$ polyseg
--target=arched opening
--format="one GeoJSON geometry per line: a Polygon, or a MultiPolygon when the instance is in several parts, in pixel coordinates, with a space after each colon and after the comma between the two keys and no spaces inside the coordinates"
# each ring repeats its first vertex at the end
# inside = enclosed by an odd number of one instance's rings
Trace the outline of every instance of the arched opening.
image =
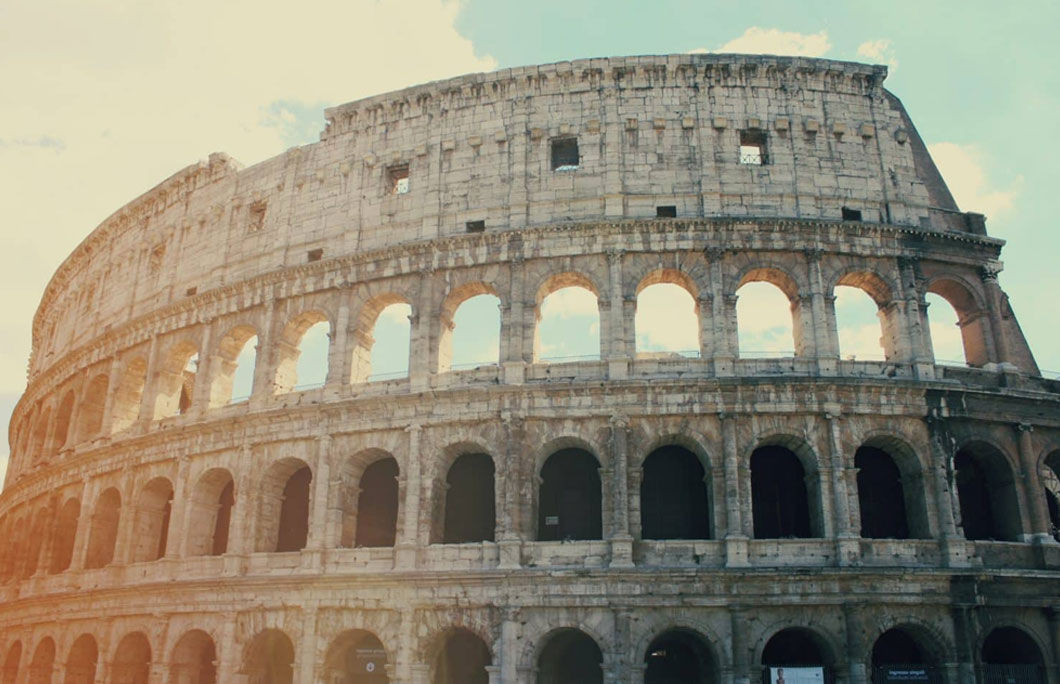
{"type": "Polygon", "coordinates": [[[46,508],[40,508],[33,517],[29,528],[27,541],[24,547],[24,553],[21,577],[27,579],[33,576],[39,567],[42,548],[47,525],[48,512],[46,508]]]}
{"type": "Polygon", "coordinates": [[[488,647],[477,635],[463,628],[456,628],[448,631],[434,661],[433,684],[488,684],[489,678],[486,668],[493,663],[488,647]]]}
{"type": "Polygon", "coordinates": [[[85,569],[95,569],[104,567],[113,561],[121,506],[121,498],[117,489],[112,487],[102,492],[98,498],[92,516],[89,532],[88,546],[86,551],[85,564],[85,569]]]}
{"type": "Polygon", "coordinates": [[[581,449],[567,448],[553,453],[545,462],[540,471],[541,482],[539,491],[538,540],[545,541],[602,539],[602,525],[601,485],[599,471],[599,463],[593,455],[581,449]]]}
{"type": "Polygon", "coordinates": [[[900,471],[891,456],[881,449],[869,446],[862,446],[855,453],[855,462],[861,523],[861,536],[865,538],[882,538],[905,539],[910,537],[905,495],[900,471]]]}
{"type": "Polygon", "coordinates": [[[443,543],[462,543],[488,541],[494,541],[495,529],[494,466],[492,458],[487,454],[463,454],[455,460],[448,472],[446,483],[443,543]]]}
{"type": "Polygon", "coordinates": [[[56,454],[66,446],[69,438],[69,431],[73,411],[75,396],[73,390],[69,390],[64,396],[59,405],[55,415],[55,423],[51,443],[47,451],[48,454],[56,454]]]}
{"type": "Polygon", "coordinates": [[[597,643],[582,631],[570,628],[555,631],[549,638],[538,658],[537,684],[603,684],[602,653],[597,643]]]}
{"type": "Polygon", "coordinates": [[[387,673],[387,654],[382,644],[374,634],[363,630],[351,630],[341,634],[332,644],[328,650],[324,665],[324,680],[329,684],[386,684],[389,680],[387,673]]]}
{"type": "Polygon", "coordinates": [[[274,386],[275,395],[294,391],[302,391],[322,387],[325,383],[328,375],[331,328],[326,315],[319,311],[310,311],[297,316],[288,323],[277,344],[277,365],[274,386]]]}
{"type": "Polygon", "coordinates": [[[930,284],[925,299],[928,305],[929,326],[936,363],[981,366],[990,361],[990,355],[986,345],[986,317],[971,291],[963,284],[951,279],[939,279],[930,284]]]}
{"type": "Polygon", "coordinates": [[[114,394],[111,421],[111,433],[116,434],[132,426],[139,417],[143,392],[146,381],[147,363],[143,358],[135,358],[128,363],[123,373],[114,394]]]}
{"type": "Polygon", "coordinates": [[[16,684],[20,666],[22,653],[22,645],[20,641],[16,641],[9,649],[3,665],[1,684],[16,684]]]}
{"type": "Polygon", "coordinates": [[[670,445],[655,450],[645,459],[640,489],[642,539],[711,539],[709,491],[703,466],[695,454],[681,447],[670,445]]]}
{"type": "Polygon", "coordinates": [[[600,359],[600,329],[599,308],[596,294],[587,280],[573,273],[566,277],[554,278],[538,297],[533,353],[533,361],[538,362],[562,362],[600,359]]]}
{"type": "Polygon", "coordinates": [[[1040,470],[1040,479],[1043,485],[1043,494],[1045,498],[1051,533],[1054,538],[1060,541],[1060,450],[1050,454],[1045,460],[1043,466],[1040,470]]]}
{"type": "Polygon", "coordinates": [[[797,455],[789,449],[776,445],[761,446],[753,452],[750,459],[753,526],[755,539],[806,538],[821,534],[812,526],[806,472],[797,455]]]}
{"type": "Polygon", "coordinates": [[[830,651],[819,636],[810,630],[799,628],[787,628],[776,633],[770,638],[762,652],[761,663],[764,669],[764,681],[768,684],[818,684],[831,681],[829,668],[832,664],[830,651]]]}
{"type": "Polygon", "coordinates": [[[108,391],[109,381],[107,375],[97,375],[90,381],[82,398],[78,413],[78,423],[75,437],[79,440],[87,440],[95,438],[101,433],[103,415],[108,391]]]}
{"type": "Polygon", "coordinates": [[[284,486],[283,497],[280,510],[276,552],[301,551],[305,546],[308,538],[310,489],[312,473],[308,466],[304,466],[291,475],[284,486]]]}
{"type": "MultiPolygon", "coordinates": [[[[795,326],[799,304],[798,297],[787,293],[771,278],[781,276],[770,271],[765,270],[750,274],[737,291],[736,312],[739,358],[752,358],[786,357],[800,354],[802,350],[795,332],[795,326]]],[[[780,282],[788,283],[785,278],[780,282]]]]}
{"type": "Polygon", "coordinates": [[[371,335],[370,370],[369,381],[391,380],[407,377],[409,372],[412,310],[410,305],[404,302],[391,304],[382,309],[375,321],[371,335]]]}
{"type": "Polygon", "coordinates": [[[219,556],[227,552],[232,511],[234,504],[234,482],[231,473],[223,468],[212,468],[202,475],[197,483],[190,500],[187,552],[191,556],[219,556]]]}
{"type": "Polygon", "coordinates": [[[892,336],[887,334],[887,327],[897,322],[890,319],[870,293],[858,286],[839,284],[834,289],[834,307],[838,340],[838,352],[841,359],[863,361],[880,361],[892,358],[894,354],[893,346],[890,342],[892,336]]]}
{"type": "Polygon", "coordinates": [[[112,684],[148,684],[151,660],[151,648],[146,636],[141,632],[134,632],[127,635],[119,642],[112,665],[112,684]]]}
{"type": "Polygon", "coordinates": [[[167,478],[159,477],[151,480],[145,486],[136,505],[136,514],[131,562],[141,562],[157,560],[165,555],[168,540],[173,498],[173,486],[167,478]]]}
{"type": "Polygon", "coordinates": [[[169,684],[216,684],[216,667],[215,662],[217,658],[215,645],[213,639],[205,632],[197,629],[186,632],[179,640],[174,648],[171,661],[169,684]]]}
{"type": "Polygon", "coordinates": [[[931,684],[942,684],[942,677],[937,668],[938,657],[922,646],[910,632],[898,626],[883,632],[872,647],[872,684],[890,684],[900,682],[927,682],[931,684]]]}
{"type": "Polygon", "coordinates": [[[960,448],[954,459],[955,475],[962,526],[967,540],[979,540],[1019,541],[1022,533],[1014,476],[1006,458],[991,446],[980,443],[972,443],[960,448]]]}
{"type": "Polygon", "coordinates": [[[91,635],[83,634],[76,639],[71,648],[66,665],[66,676],[63,684],[94,684],[98,659],[98,649],[96,641],[91,635]]]}
{"type": "Polygon", "coordinates": [[[357,501],[356,526],[354,540],[357,547],[391,547],[395,544],[398,505],[398,479],[399,471],[397,462],[392,456],[376,461],[366,468],[360,479],[360,491],[357,501]]]}
{"type": "Polygon", "coordinates": [[[294,646],[289,637],[282,631],[275,629],[267,629],[255,635],[249,644],[245,653],[243,673],[247,675],[247,681],[256,684],[292,684],[293,680],[294,646]]]}
{"type": "Polygon", "coordinates": [[[992,630],[983,642],[980,655],[983,669],[984,681],[989,683],[1000,682],[1015,684],[1045,684],[1044,661],[1039,647],[1027,633],[1017,627],[999,627],[992,630]]]}
{"type": "MultiPolygon", "coordinates": [[[[698,357],[701,347],[698,305],[691,291],[685,285],[670,281],[648,284],[640,289],[637,295],[634,323],[636,352],[638,357],[673,356],[698,357]]],[[[674,278],[684,280],[678,273],[674,278]]]]}
{"type": "Polygon", "coordinates": [[[36,647],[31,661],[27,680],[27,684],[51,684],[55,665],[56,648],[53,640],[49,637],[45,637],[36,647]]]}
{"type": "Polygon", "coordinates": [[[459,289],[451,295],[443,307],[439,345],[438,371],[464,370],[486,365],[496,365],[499,361],[500,331],[500,300],[490,288],[482,283],[459,289]],[[449,303],[450,299],[456,300],[461,297],[467,298],[449,303]]]}
{"type": "Polygon", "coordinates": [[[33,426],[31,439],[33,455],[33,461],[36,462],[43,458],[47,455],[47,437],[51,414],[50,408],[45,408],[39,414],[33,426]]]}
{"type": "Polygon", "coordinates": [[[644,684],[710,684],[717,681],[716,666],[710,650],[699,636],[687,630],[681,629],[673,629],[664,633],[653,640],[644,657],[645,666],[644,684]]]}
{"type": "Polygon", "coordinates": [[[175,344],[164,357],[157,378],[157,390],[153,418],[158,419],[185,414],[190,409],[199,367],[199,357],[197,348],[190,342],[182,341],[175,344]]]}
{"type": "Polygon", "coordinates": [[[252,327],[241,325],[230,330],[219,342],[214,363],[213,376],[210,387],[209,407],[213,408],[248,400],[252,392],[258,340],[256,331],[252,327]]]}

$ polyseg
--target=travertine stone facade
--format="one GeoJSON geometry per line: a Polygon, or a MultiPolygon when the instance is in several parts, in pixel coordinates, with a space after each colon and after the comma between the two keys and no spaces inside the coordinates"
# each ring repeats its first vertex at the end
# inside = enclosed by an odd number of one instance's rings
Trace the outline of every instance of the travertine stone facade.
{"type": "Polygon", "coordinates": [[[900,102],[883,88],[884,67],[798,58],[678,55],[578,61],[455,78],[331,108],[321,140],[243,170],[223,154],[183,170],[120,210],[89,235],[54,275],[35,318],[28,387],[11,421],[12,459],[0,505],[0,682],[453,683],[760,681],[765,666],[821,665],[836,683],[885,682],[890,665],[911,665],[936,682],[1046,681],[1060,684],[1060,551],[1048,492],[1060,472],[1060,382],[1042,379],[997,278],[1002,241],[987,237],[983,217],[959,212],[900,102]],[[546,362],[537,354],[535,331],[543,298],[570,284],[590,289],[599,302],[600,358],[570,363],[546,362]],[[681,285],[696,301],[701,343],[694,358],[636,353],[637,293],[656,282],[681,285]],[[735,292],[752,281],[771,281],[791,299],[795,354],[785,358],[739,358],[735,292]],[[501,300],[499,363],[466,370],[451,368],[453,315],[462,302],[484,292],[501,300]],[[878,304],[885,361],[850,361],[839,357],[833,291],[838,284],[860,287],[878,304]],[[372,331],[382,309],[398,301],[412,305],[409,375],[381,380],[371,376],[372,331]],[[958,312],[969,368],[935,365],[927,323],[927,293],[944,296],[958,312]],[[323,387],[300,389],[293,371],[305,329],[324,320],[330,325],[329,371],[323,387]],[[231,403],[235,357],[256,335],[257,360],[250,399],[231,403]],[[574,140],[575,163],[558,159],[574,140]]]}

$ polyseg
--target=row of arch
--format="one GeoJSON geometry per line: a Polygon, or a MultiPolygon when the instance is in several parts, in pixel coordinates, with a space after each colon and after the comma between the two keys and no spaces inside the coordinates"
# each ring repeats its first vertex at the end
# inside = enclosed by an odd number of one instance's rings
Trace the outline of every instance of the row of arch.
{"type": "MultiPolygon", "coordinates": [[[[342,381],[355,383],[408,375],[413,321],[419,317],[405,294],[387,293],[371,297],[362,307],[349,331],[338,330],[343,342],[333,354],[334,315],[325,307],[295,314],[284,323],[263,351],[259,349],[258,327],[249,323],[234,324],[214,343],[180,337],[155,353],[134,355],[107,369],[89,371],[85,382],[58,389],[55,403],[40,401],[22,423],[15,439],[15,452],[31,463],[102,435],[120,433],[142,419],[157,420],[188,412],[195,407],[212,408],[248,398],[257,383],[272,385],[262,391],[280,394],[342,381]],[[269,356],[262,370],[257,368],[259,350],[269,356]]],[[[636,287],[632,305],[637,312],[627,347],[632,351],[699,355],[704,350],[702,308],[702,274],[663,268],[646,275],[636,287]],[[635,302],[659,288],[668,288],[666,297],[685,313],[670,315],[667,340],[651,342],[636,329],[640,312],[635,302]]],[[[534,343],[521,360],[536,362],[570,353],[599,359],[605,322],[599,311],[611,302],[600,299],[601,288],[587,275],[570,272],[549,276],[540,285],[533,303],[534,343]],[[551,326],[541,315],[550,310],[556,318],[583,315],[577,322],[551,326]],[[581,292],[583,301],[567,296],[581,292]],[[572,348],[565,341],[579,340],[572,348]]],[[[512,308],[501,301],[497,288],[483,281],[455,286],[444,299],[429,349],[433,349],[430,373],[454,369],[454,349],[476,349],[477,356],[456,357],[456,365],[495,364],[507,356],[503,350],[501,310],[512,308]],[[473,317],[461,324],[462,315],[470,309],[473,317]]],[[[832,350],[817,349],[819,338],[838,334],[832,296],[815,303],[800,280],[780,265],[746,267],[740,273],[736,293],[754,285],[769,284],[786,302],[788,322],[775,321],[791,338],[783,346],[796,356],[841,354],[837,342],[832,350]],[[829,332],[813,332],[823,325],[829,332]]],[[[930,359],[930,337],[913,331],[917,326],[927,328],[924,302],[916,305],[898,296],[889,281],[871,270],[850,270],[838,276],[832,286],[856,289],[879,317],[881,350],[886,361],[908,362],[919,354],[930,359]]],[[[982,314],[986,307],[972,287],[954,277],[932,280],[925,289],[951,306],[963,333],[966,361],[978,366],[990,361],[982,314]]],[[[732,333],[741,328],[739,306],[732,305],[732,333]]],[[[734,356],[742,354],[739,341],[723,342],[734,356]]],[[[766,355],[788,354],[775,348],[766,355]]]]}
{"type": "MultiPolygon", "coordinates": [[[[3,542],[1,578],[28,578],[39,572],[60,573],[74,566],[95,569],[117,562],[147,562],[169,556],[215,556],[227,553],[237,501],[248,493],[237,491],[235,478],[228,469],[214,466],[190,483],[183,517],[173,534],[174,486],[168,476],[153,477],[140,488],[134,501],[124,503],[118,487],[107,487],[95,498],[88,519],[82,523],[82,504],[75,495],[63,500],[54,510],[44,505],[31,514],[9,513],[0,523],[3,542]],[[78,535],[85,535],[82,567],[73,564],[78,535]],[[123,533],[130,543],[116,557],[123,516],[131,516],[123,533]]],[[[726,533],[716,519],[716,475],[709,460],[680,444],[672,443],[654,449],[640,463],[635,511],[638,515],[640,540],[717,539],[726,533]]],[[[932,539],[930,477],[913,451],[894,438],[875,437],[858,447],[853,457],[861,538],[932,539]]],[[[748,460],[751,524],[745,531],[755,539],[826,537],[819,468],[810,447],[783,440],[768,440],[752,451],[748,460]]],[[[583,445],[556,449],[541,464],[536,476],[536,541],[604,539],[604,484],[600,460],[583,445]]],[[[393,547],[398,539],[402,481],[398,459],[382,450],[370,450],[345,464],[338,491],[324,493],[342,517],[326,547],[393,547]]],[[[498,512],[505,504],[493,455],[464,446],[433,491],[429,543],[468,543],[494,541],[501,530],[498,512]]],[[[965,537],[972,540],[1022,541],[1025,537],[1015,474],[1003,454],[982,442],[969,442],[954,457],[957,506],[965,537]]],[[[240,516],[256,519],[251,551],[290,552],[306,548],[311,527],[325,526],[312,520],[313,468],[301,458],[288,456],[266,466],[240,516]]],[[[1045,459],[1044,492],[1054,528],[1060,527],[1060,454],[1058,450],[1045,459]]]]}
{"type": "MultiPolygon", "coordinates": [[[[100,678],[100,650],[94,637],[86,632],[74,640],[62,666],[62,684],[93,684],[98,681],[116,684],[146,684],[159,681],[158,669],[168,684],[218,684],[218,648],[208,632],[193,628],[180,637],[162,668],[153,668],[155,658],[148,638],[144,632],[131,632],[121,639],[110,661],[107,679],[100,678]]],[[[721,661],[709,639],[692,628],[670,628],[654,636],[640,658],[644,684],[712,684],[721,680],[721,661]]],[[[607,667],[604,645],[577,627],[562,627],[547,633],[536,649],[536,684],[603,684],[607,667]]],[[[385,684],[395,676],[393,659],[384,643],[370,630],[352,629],[339,634],[328,647],[319,675],[327,684],[385,684]]],[[[490,684],[495,659],[490,647],[475,631],[453,626],[437,637],[427,655],[431,684],[490,684]]],[[[864,656],[879,684],[889,680],[879,676],[892,668],[915,668],[936,677],[914,680],[943,682],[943,666],[952,664],[950,657],[915,624],[897,625],[881,633],[864,656]]],[[[1017,626],[994,627],[982,640],[976,660],[985,673],[995,669],[1013,684],[1044,684],[1045,657],[1033,638],[1017,626]]],[[[810,667],[833,671],[840,659],[829,639],[815,629],[789,626],[771,634],[761,650],[758,664],[765,669],[810,667]]],[[[255,684],[294,684],[296,653],[292,639],[281,629],[270,628],[256,633],[244,647],[239,673],[255,684]]],[[[30,657],[24,657],[22,641],[15,641],[7,650],[0,675],[0,684],[51,684],[58,681],[56,643],[48,635],[37,642],[30,657]]]]}

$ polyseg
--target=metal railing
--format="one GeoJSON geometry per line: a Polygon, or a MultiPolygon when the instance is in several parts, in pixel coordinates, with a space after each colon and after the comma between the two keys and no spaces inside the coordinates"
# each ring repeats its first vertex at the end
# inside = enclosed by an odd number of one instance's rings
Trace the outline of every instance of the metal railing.
{"type": "Polygon", "coordinates": [[[368,378],[368,382],[373,382],[391,380],[407,378],[408,374],[408,370],[402,370],[398,371],[394,371],[370,374],[368,378]]]}
{"type": "Polygon", "coordinates": [[[794,350],[746,350],[748,351],[740,350],[738,356],[742,359],[754,359],[777,358],[791,358],[795,356],[794,350]]]}
{"type": "Polygon", "coordinates": [[[486,367],[495,367],[499,366],[499,361],[482,361],[480,362],[470,362],[455,364],[451,364],[450,369],[452,371],[472,370],[474,369],[486,367]]]}
{"type": "Polygon", "coordinates": [[[591,354],[589,355],[561,356],[544,356],[540,357],[535,361],[538,363],[570,363],[586,361],[597,361],[601,360],[600,354],[591,354]]]}

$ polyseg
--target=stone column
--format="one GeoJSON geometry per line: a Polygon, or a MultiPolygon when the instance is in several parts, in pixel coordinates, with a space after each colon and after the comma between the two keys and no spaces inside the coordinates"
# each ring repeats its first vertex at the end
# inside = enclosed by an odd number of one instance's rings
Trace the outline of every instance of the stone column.
{"type": "Polygon", "coordinates": [[[799,293],[801,321],[793,321],[795,336],[803,341],[803,350],[796,346],[796,354],[814,356],[818,361],[818,370],[823,375],[834,375],[838,358],[838,340],[833,337],[834,323],[830,321],[826,293],[819,263],[824,250],[818,248],[809,248],[804,250],[806,261],[809,289],[809,312],[805,311],[806,293],[799,293]],[[804,326],[808,323],[813,330],[799,330],[800,326],[804,326]]]}
{"type": "Polygon", "coordinates": [[[414,680],[413,673],[416,638],[415,630],[416,624],[414,608],[407,606],[402,609],[400,614],[399,637],[396,652],[396,660],[394,669],[396,676],[396,684],[411,684],[414,680]]]}
{"type": "Polygon", "coordinates": [[[216,642],[218,664],[216,681],[235,684],[246,684],[247,680],[246,675],[240,673],[242,669],[242,663],[240,657],[240,646],[236,636],[237,620],[237,614],[230,612],[222,613],[223,623],[221,630],[221,638],[216,642]]]}
{"type": "Polygon", "coordinates": [[[405,429],[409,436],[406,463],[407,472],[404,499],[402,526],[400,539],[395,550],[395,566],[406,569],[415,567],[419,542],[421,484],[420,441],[423,427],[415,422],[405,429]]]}
{"type": "Polygon", "coordinates": [[[75,543],[69,570],[73,572],[79,571],[84,569],[92,521],[95,511],[95,499],[97,495],[97,489],[96,482],[85,477],[82,487],[81,509],[79,513],[75,538],[75,543]]]}
{"type": "Polygon", "coordinates": [[[842,447],[840,408],[839,404],[825,407],[825,419],[827,423],[832,491],[834,502],[835,527],[837,542],[837,562],[839,566],[856,565],[860,563],[860,545],[858,539],[860,535],[853,529],[849,494],[847,488],[847,470],[842,447]]]}
{"type": "Polygon", "coordinates": [[[234,501],[231,518],[228,551],[230,555],[244,556],[254,551],[253,526],[257,498],[252,494],[250,484],[254,467],[252,447],[248,444],[244,444],[241,449],[239,461],[239,468],[235,474],[234,501]]]}
{"type": "Polygon", "coordinates": [[[159,342],[157,334],[151,340],[149,348],[144,386],[141,398],[138,416],[134,424],[146,424],[153,420],[154,406],[158,388],[157,378],[158,374],[158,350],[159,342]]]}
{"type": "Polygon", "coordinates": [[[1049,516],[1038,469],[1038,461],[1032,436],[1033,424],[1020,423],[1015,426],[1018,436],[1020,462],[1023,478],[1026,506],[1029,515],[1030,533],[1025,535],[1025,541],[1041,544],[1057,544],[1051,533],[1049,516]]]}
{"type": "Polygon", "coordinates": [[[746,471],[740,468],[740,461],[737,444],[735,419],[733,415],[723,413],[719,415],[723,446],[725,508],[726,521],[724,534],[726,554],[726,567],[748,567],[749,536],[746,531],[742,514],[741,473],[746,471]]]}
{"type": "Polygon", "coordinates": [[[730,605],[728,609],[730,620],[730,654],[732,665],[732,678],[733,684],[750,684],[752,676],[750,659],[751,647],[746,610],[743,606],[735,605],[730,605]]]}
{"type": "Polygon", "coordinates": [[[131,542],[140,512],[134,485],[136,480],[131,469],[127,469],[123,474],[120,487],[121,505],[114,552],[111,564],[126,564],[130,562],[132,553],[131,542]]]}
{"type": "Polygon", "coordinates": [[[187,494],[189,461],[187,454],[180,454],[177,458],[178,466],[171,510],[167,542],[164,557],[173,559],[186,556],[186,548],[191,505],[187,494]]]}
{"type": "Polygon", "coordinates": [[[853,603],[844,603],[842,607],[845,620],[846,644],[846,658],[849,670],[849,684],[866,684],[869,680],[869,675],[866,664],[870,654],[865,642],[863,618],[863,609],[860,605],[853,603]]]}
{"type": "Polygon", "coordinates": [[[612,508],[611,557],[610,566],[614,568],[633,568],[632,549],[633,540],[629,532],[628,461],[628,418],[621,414],[613,414],[610,420],[611,447],[613,464],[612,499],[612,508]]]}
{"type": "Polygon", "coordinates": [[[340,290],[338,310],[330,332],[330,342],[328,356],[328,372],[326,380],[326,386],[331,389],[338,389],[350,382],[351,372],[348,365],[352,357],[352,350],[348,348],[349,332],[349,289],[347,287],[340,290]]]}
{"type": "Polygon", "coordinates": [[[724,278],[724,263],[727,252],[724,248],[714,246],[703,251],[709,263],[711,317],[712,326],[711,335],[711,355],[714,374],[718,376],[732,376],[734,372],[734,362],[738,349],[738,335],[735,316],[736,296],[726,293],[724,278]]]}
{"type": "Polygon", "coordinates": [[[294,669],[298,673],[294,681],[307,684],[315,684],[318,680],[314,677],[316,661],[316,646],[317,639],[316,635],[318,606],[314,603],[303,606],[302,633],[294,669]]]}
{"type": "Polygon", "coordinates": [[[1048,607],[1045,611],[1048,623],[1050,644],[1052,651],[1051,659],[1053,671],[1052,682],[1060,682],[1060,605],[1048,607]]]}
{"type": "Polygon", "coordinates": [[[410,323],[410,348],[409,375],[410,389],[415,392],[428,390],[434,370],[430,368],[430,359],[434,357],[430,348],[432,339],[431,330],[435,323],[436,315],[434,308],[435,270],[427,265],[422,271],[420,277],[418,302],[414,303],[410,323]]]}
{"type": "Polygon", "coordinates": [[[939,528],[939,541],[943,557],[947,567],[968,567],[970,563],[970,547],[958,526],[958,520],[955,514],[958,506],[952,456],[949,446],[949,438],[941,421],[929,416],[928,423],[932,456],[929,476],[933,479],[939,528]]]}
{"type": "Polygon", "coordinates": [[[211,394],[212,375],[216,365],[210,362],[213,357],[211,348],[212,324],[202,324],[202,336],[198,353],[199,357],[194,387],[192,391],[191,406],[188,413],[196,419],[202,415],[208,408],[211,394]]]}
{"type": "Polygon", "coordinates": [[[631,358],[634,349],[627,349],[627,338],[633,329],[633,320],[626,317],[626,308],[622,290],[623,286],[622,269],[623,251],[619,249],[608,251],[609,294],[607,310],[601,307],[601,356],[608,361],[608,377],[613,380],[628,378],[631,358]],[[608,320],[605,325],[603,317],[606,312],[608,320]]]}
{"type": "Polygon", "coordinates": [[[917,379],[934,379],[934,355],[927,317],[927,306],[923,290],[923,278],[920,271],[918,258],[899,257],[897,261],[899,274],[898,282],[902,291],[895,296],[901,296],[903,301],[904,321],[909,347],[909,354],[917,379]]]}
{"type": "Polygon", "coordinates": [[[249,403],[251,410],[258,410],[274,395],[276,363],[279,357],[274,341],[280,337],[276,329],[283,321],[277,321],[275,301],[271,292],[267,292],[261,328],[258,333],[253,381],[249,403]]]}
{"type": "Polygon", "coordinates": [[[111,427],[114,402],[117,392],[117,388],[121,378],[121,364],[119,358],[116,357],[111,360],[108,383],[108,390],[106,394],[101,424],[100,435],[109,437],[112,433],[111,427]]]}
{"type": "Polygon", "coordinates": [[[308,536],[306,549],[313,551],[320,552],[335,544],[335,540],[327,539],[327,518],[330,478],[330,435],[325,434],[317,438],[317,451],[312,484],[313,490],[312,494],[308,536]]]}
{"type": "Polygon", "coordinates": [[[975,662],[973,648],[974,635],[972,631],[971,610],[966,606],[958,605],[953,607],[953,617],[955,641],[958,664],[958,679],[961,684],[975,684],[976,680],[975,662]]]}
{"type": "Polygon", "coordinates": [[[500,679],[501,684],[517,684],[517,670],[519,651],[520,613],[518,608],[508,607],[503,610],[503,616],[501,628],[500,679]]]}
{"type": "Polygon", "coordinates": [[[980,270],[980,278],[983,283],[987,298],[988,314],[996,359],[990,359],[1002,363],[1014,363],[1001,316],[1002,304],[1004,297],[997,280],[998,273],[1003,269],[1000,262],[994,261],[986,264],[980,270]]]}
{"type": "Polygon", "coordinates": [[[521,252],[522,242],[513,240],[509,247],[514,253],[509,264],[510,282],[507,302],[502,303],[499,359],[502,367],[503,381],[507,384],[522,384],[525,379],[526,363],[530,361],[528,357],[525,343],[527,334],[532,334],[532,324],[527,330],[527,322],[524,307],[524,271],[525,263],[521,252]]]}
{"type": "Polygon", "coordinates": [[[499,527],[497,536],[500,556],[499,565],[500,569],[518,569],[521,564],[521,500],[520,492],[522,485],[521,471],[524,436],[524,426],[522,417],[508,415],[503,420],[505,435],[505,457],[502,463],[503,476],[500,480],[503,484],[503,488],[498,519],[499,527]]]}

